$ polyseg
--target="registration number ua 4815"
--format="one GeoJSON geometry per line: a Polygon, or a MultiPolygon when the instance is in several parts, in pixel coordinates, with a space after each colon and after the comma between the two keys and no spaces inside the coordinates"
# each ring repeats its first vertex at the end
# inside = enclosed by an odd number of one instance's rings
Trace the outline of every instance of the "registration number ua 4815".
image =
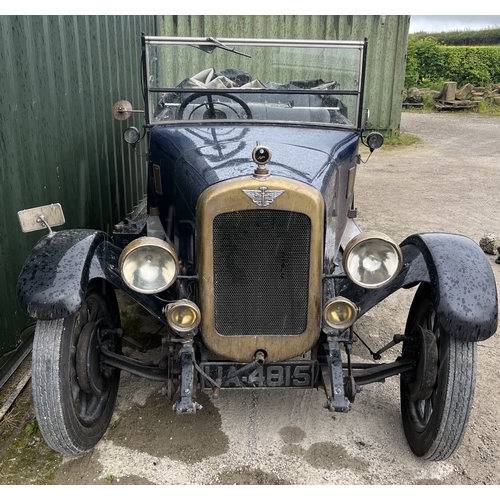
{"type": "MultiPolygon", "coordinates": [[[[292,362],[265,364],[259,366],[250,372],[232,376],[245,365],[226,362],[209,362],[201,363],[201,368],[205,374],[215,381],[222,381],[221,388],[282,388],[286,387],[299,388],[313,388],[315,383],[317,372],[317,363],[310,361],[296,361],[292,362]]],[[[203,383],[207,389],[209,385],[204,381],[204,377],[201,377],[203,383]]]]}

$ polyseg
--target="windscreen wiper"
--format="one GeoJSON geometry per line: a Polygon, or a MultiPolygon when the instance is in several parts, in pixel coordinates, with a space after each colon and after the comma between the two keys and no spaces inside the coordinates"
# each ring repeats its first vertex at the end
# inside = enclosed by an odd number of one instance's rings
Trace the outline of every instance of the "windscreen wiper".
{"type": "Polygon", "coordinates": [[[218,47],[224,50],[246,57],[251,58],[252,56],[243,53],[235,50],[234,48],[231,48],[217,40],[217,39],[213,37],[209,37],[208,36],[207,41],[211,42],[214,46],[199,45],[198,48],[208,53],[209,53],[213,52],[214,48],[218,47]]]}

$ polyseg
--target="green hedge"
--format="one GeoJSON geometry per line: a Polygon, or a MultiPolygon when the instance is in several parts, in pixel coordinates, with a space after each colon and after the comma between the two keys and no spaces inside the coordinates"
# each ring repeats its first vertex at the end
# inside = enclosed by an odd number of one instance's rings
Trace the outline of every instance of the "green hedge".
{"type": "Polygon", "coordinates": [[[419,38],[423,39],[427,37],[432,36],[438,40],[441,45],[456,46],[489,46],[500,45],[500,28],[485,28],[487,29],[473,30],[456,30],[436,33],[418,32],[414,34],[419,38]]]}
{"type": "Polygon", "coordinates": [[[460,86],[470,83],[476,86],[482,86],[494,83],[500,83],[500,47],[496,46],[482,47],[456,46],[444,46],[439,44],[436,38],[432,37],[422,39],[410,34],[408,45],[407,62],[405,81],[406,88],[422,86],[429,87],[439,87],[446,81],[455,81],[460,86]]]}

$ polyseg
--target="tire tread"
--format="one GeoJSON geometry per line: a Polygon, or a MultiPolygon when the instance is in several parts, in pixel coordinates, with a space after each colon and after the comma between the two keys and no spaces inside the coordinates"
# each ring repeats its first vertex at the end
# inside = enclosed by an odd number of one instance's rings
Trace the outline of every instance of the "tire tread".
{"type": "Polygon", "coordinates": [[[409,407],[415,403],[409,402],[406,396],[404,380],[402,376],[400,385],[403,425],[409,446],[418,457],[431,461],[445,460],[451,457],[460,446],[465,435],[472,409],[476,382],[477,352],[477,344],[455,338],[452,333],[443,331],[438,324],[429,325],[429,318],[434,317],[433,322],[439,321],[432,313],[435,309],[431,296],[430,287],[426,284],[422,284],[417,291],[410,309],[405,331],[408,336],[416,324],[439,333],[440,354],[436,392],[433,396],[433,407],[431,416],[423,429],[409,407]]]}
{"type": "MultiPolygon", "coordinates": [[[[119,384],[120,372],[116,371],[109,380],[108,390],[101,396],[93,396],[91,414],[83,416],[88,420],[82,420],[75,405],[76,396],[73,391],[78,390],[74,362],[74,339],[75,329],[81,320],[78,312],[63,319],[47,320],[39,320],[36,325],[33,343],[32,370],[32,388],[34,409],[40,430],[45,440],[50,447],[63,454],[76,455],[89,451],[96,445],[106,431],[112,416],[119,384]]],[[[109,325],[119,324],[119,315],[114,291],[95,282],[88,290],[86,302],[93,304],[109,325]]],[[[117,344],[116,349],[122,349],[117,344]]]]}
{"type": "Polygon", "coordinates": [[[477,347],[476,343],[463,341],[450,337],[450,345],[449,383],[447,388],[445,410],[437,436],[432,446],[424,457],[428,460],[444,460],[450,458],[460,445],[465,435],[472,408],[475,390],[477,347]]]}
{"type": "Polygon", "coordinates": [[[33,345],[34,354],[32,363],[33,397],[36,417],[43,436],[49,445],[56,450],[66,454],[79,454],[86,450],[78,448],[69,436],[62,411],[62,407],[59,370],[54,367],[54,362],[58,364],[61,354],[61,342],[64,331],[64,319],[37,321],[33,345]]]}

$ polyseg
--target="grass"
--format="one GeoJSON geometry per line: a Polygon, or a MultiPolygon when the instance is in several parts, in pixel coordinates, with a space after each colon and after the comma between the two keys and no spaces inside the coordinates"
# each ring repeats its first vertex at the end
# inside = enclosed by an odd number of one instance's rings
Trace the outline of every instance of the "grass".
{"type": "Polygon", "coordinates": [[[403,133],[399,133],[397,134],[395,133],[388,136],[384,137],[384,147],[398,147],[411,146],[419,143],[421,141],[418,137],[411,134],[403,133]]]}
{"type": "Polygon", "coordinates": [[[479,105],[474,111],[475,112],[482,115],[487,116],[500,116],[500,106],[496,105],[490,101],[486,100],[482,100],[479,105]]]}
{"type": "Polygon", "coordinates": [[[61,455],[48,447],[40,433],[31,402],[31,386],[29,385],[21,394],[16,401],[12,410],[6,414],[0,424],[0,485],[42,485],[53,484],[55,472],[62,460],[61,455]]]}
{"type": "Polygon", "coordinates": [[[3,436],[5,432],[14,430],[19,428],[20,412],[9,411],[4,417],[0,423],[0,444],[1,442],[1,436],[3,436]]]}
{"type": "MultiPolygon", "coordinates": [[[[381,151],[411,146],[419,143],[421,139],[416,136],[410,134],[404,133],[395,133],[388,135],[384,136],[384,142],[381,151]]],[[[369,153],[369,149],[364,145],[360,141],[360,152],[365,160],[369,153]]],[[[373,153],[376,154],[377,150],[373,153]]]]}

